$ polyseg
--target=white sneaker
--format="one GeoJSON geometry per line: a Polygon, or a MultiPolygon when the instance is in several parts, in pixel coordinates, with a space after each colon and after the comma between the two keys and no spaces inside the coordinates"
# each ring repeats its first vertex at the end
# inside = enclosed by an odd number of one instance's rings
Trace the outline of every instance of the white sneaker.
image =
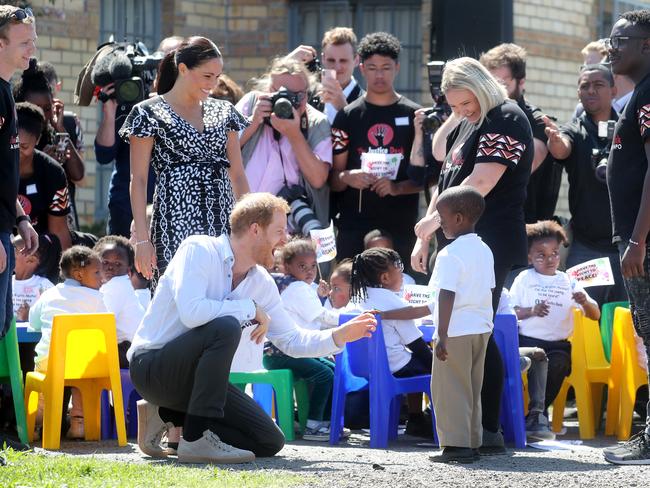
{"type": "Polygon", "coordinates": [[[66,434],[67,439],[85,439],[84,418],[81,416],[70,416],[70,425],[68,430],[66,434]]]}
{"type": "Polygon", "coordinates": [[[246,450],[239,449],[221,441],[219,437],[209,430],[205,430],[201,438],[193,442],[189,442],[182,438],[179,443],[178,452],[178,461],[182,463],[204,463],[227,464],[233,464],[250,462],[255,460],[255,456],[253,452],[246,450]]]}
{"type": "Polygon", "coordinates": [[[144,400],[137,401],[138,427],[138,434],[137,439],[139,448],[145,454],[157,458],[162,458],[168,455],[167,451],[161,445],[162,436],[168,429],[173,427],[173,424],[169,422],[163,422],[158,413],[158,407],[144,400]]]}

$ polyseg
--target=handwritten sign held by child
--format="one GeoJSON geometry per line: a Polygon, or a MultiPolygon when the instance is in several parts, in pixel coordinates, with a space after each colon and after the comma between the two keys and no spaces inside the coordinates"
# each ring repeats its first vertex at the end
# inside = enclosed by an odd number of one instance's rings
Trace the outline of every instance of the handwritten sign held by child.
{"type": "Polygon", "coordinates": [[[398,153],[394,154],[376,153],[361,153],[361,167],[362,171],[373,175],[379,178],[387,178],[391,180],[396,180],[403,155],[398,153]]]}
{"type": "Polygon", "coordinates": [[[320,229],[310,230],[310,236],[312,240],[316,245],[317,263],[327,262],[332,260],[337,256],[336,241],[332,220],[329,227],[325,229],[320,229]]]}
{"type": "Polygon", "coordinates": [[[610,261],[608,257],[594,259],[567,269],[566,271],[570,278],[580,283],[583,288],[595,286],[599,286],[614,285],[615,283],[610,261]]]}
{"type": "MultiPolygon", "coordinates": [[[[402,298],[412,306],[419,306],[426,305],[435,300],[435,291],[427,286],[412,284],[410,285],[403,285],[403,291],[402,298]]],[[[420,320],[422,324],[433,324],[433,317],[430,315],[416,321],[419,325],[420,320]]]]}

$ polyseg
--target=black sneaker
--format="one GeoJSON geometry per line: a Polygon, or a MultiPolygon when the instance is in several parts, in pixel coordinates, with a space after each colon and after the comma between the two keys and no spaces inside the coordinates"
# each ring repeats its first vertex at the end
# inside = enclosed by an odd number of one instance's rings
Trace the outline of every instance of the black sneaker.
{"type": "Polygon", "coordinates": [[[628,464],[633,465],[650,465],[650,437],[644,432],[640,432],[621,445],[604,450],[604,459],[610,463],[624,465],[628,464]]]}
{"type": "Polygon", "coordinates": [[[408,435],[429,439],[433,439],[433,426],[432,415],[424,413],[419,415],[411,415],[407,421],[405,432],[408,435]]]}
{"type": "Polygon", "coordinates": [[[435,456],[430,456],[430,460],[434,462],[445,463],[457,463],[466,464],[473,463],[475,460],[474,450],[470,448],[452,447],[445,447],[441,455],[435,456]]]}

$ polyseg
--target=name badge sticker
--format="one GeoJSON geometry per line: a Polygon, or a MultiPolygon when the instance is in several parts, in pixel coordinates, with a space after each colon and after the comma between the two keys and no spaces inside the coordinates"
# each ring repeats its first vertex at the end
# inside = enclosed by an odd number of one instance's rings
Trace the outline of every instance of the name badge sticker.
{"type": "Polygon", "coordinates": [[[27,195],[35,194],[38,193],[38,192],[36,184],[29,184],[28,186],[27,184],[26,191],[27,195]]]}
{"type": "Polygon", "coordinates": [[[395,120],[395,125],[398,126],[408,126],[409,124],[409,117],[405,116],[403,117],[396,117],[395,120]]]}

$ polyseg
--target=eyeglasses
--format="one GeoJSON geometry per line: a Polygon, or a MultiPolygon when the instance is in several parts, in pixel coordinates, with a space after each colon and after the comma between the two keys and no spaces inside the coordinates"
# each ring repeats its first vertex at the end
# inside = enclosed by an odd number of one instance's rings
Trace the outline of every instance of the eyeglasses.
{"type": "Polygon", "coordinates": [[[603,41],[607,49],[613,49],[617,50],[621,48],[623,44],[632,39],[646,39],[646,36],[616,36],[612,37],[603,39],[603,41]]]}
{"type": "Polygon", "coordinates": [[[404,271],[404,265],[400,258],[397,260],[393,262],[394,266],[402,272],[404,271]]]}
{"type": "Polygon", "coordinates": [[[4,26],[7,23],[11,21],[23,22],[26,18],[34,18],[34,15],[32,9],[28,7],[24,8],[20,8],[11,13],[10,15],[0,22],[0,27],[4,26]]]}

